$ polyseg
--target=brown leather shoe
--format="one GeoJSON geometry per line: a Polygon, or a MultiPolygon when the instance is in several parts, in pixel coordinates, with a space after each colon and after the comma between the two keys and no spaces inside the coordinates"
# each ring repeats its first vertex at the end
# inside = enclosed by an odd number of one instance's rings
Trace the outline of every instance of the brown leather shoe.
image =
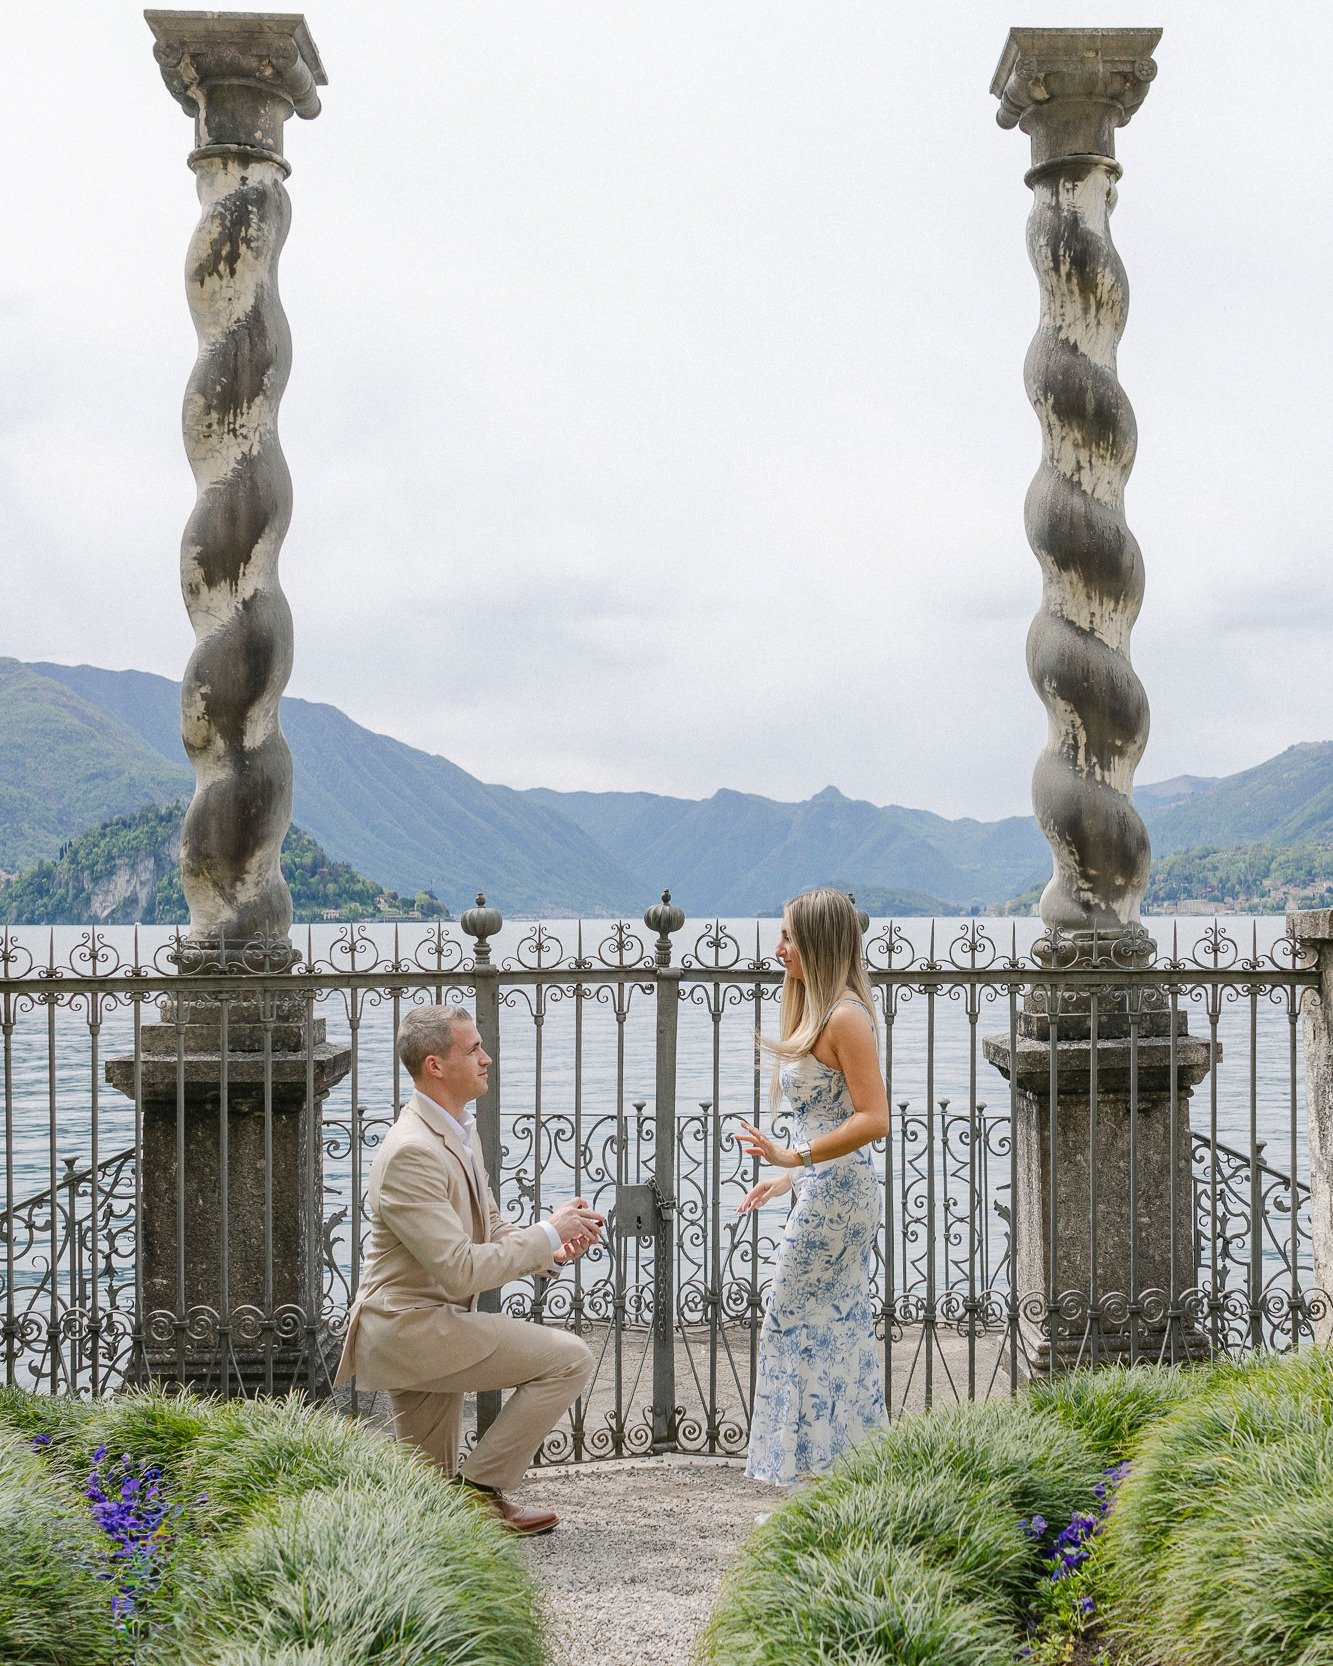
{"type": "Polygon", "coordinates": [[[489,1509],[506,1531],[527,1536],[538,1536],[552,1531],[558,1523],[559,1517],[552,1511],[527,1510],[509,1500],[499,1491],[471,1481],[460,1474],[454,1479],[477,1503],[489,1509]]]}
{"type": "Polygon", "coordinates": [[[515,1534],[533,1536],[549,1533],[558,1523],[559,1517],[551,1511],[525,1509],[509,1500],[501,1493],[493,1491],[485,1501],[504,1529],[515,1534]]]}

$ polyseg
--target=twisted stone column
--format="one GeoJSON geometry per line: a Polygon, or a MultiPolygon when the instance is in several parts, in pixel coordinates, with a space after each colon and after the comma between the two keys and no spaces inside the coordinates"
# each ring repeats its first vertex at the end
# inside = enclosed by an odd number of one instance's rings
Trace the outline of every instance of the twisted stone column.
{"type": "Polygon", "coordinates": [[[1033,779],[1034,810],[1054,854],[1054,871],[1041,900],[1041,917],[1052,930],[1107,939],[1135,933],[1151,860],[1147,831],[1132,802],[1133,776],[1148,739],[1148,700],[1130,662],[1130,634],[1143,597],[1143,562],[1124,515],[1124,491],[1137,447],[1134,415],[1117,377],[1116,352],[1127,318],[1128,284],[1108,227],[1121,169],[1114,159],[1114,134],[1141,105],[1157,69],[1151,57],[1160,30],[1012,30],[992,85],[1002,127],[1020,126],[1031,138],[1033,202],[1027,244],[1041,290],[1040,322],[1025,363],[1026,388],[1042,428],[1043,457],[1026,502],[1026,531],[1045,577],[1042,607],[1028,634],[1029,673],[1049,715],[1049,737],[1033,779]]]}
{"type": "Polygon", "coordinates": [[[191,916],[178,995],[161,1003],[159,1024],[143,1024],[135,1054],[107,1061],[107,1079],[140,1107],[140,1303],[133,1372],[207,1390],[327,1392],[333,1343],[323,1305],[321,1103],[350,1067],[350,1048],[329,1043],[312,999],[284,987],[292,963],[290,897],[278,863],[291,809],[291,759],[278,722],[279,701],[292,664],[292,624],[276,569],[291,510],[291,486],[277,435],[277,412],[290,367],[290,336],[277,291],[277,263],[290,220],[282,126],[291,113],[315,117],[324,73],[302,17],[149,11],[157,60],[168,88],[195,121],[194,169],[202,213],[189,247],[185,280],[200,347],[183,406],[184,438],[199,493],[181,544],[182,588],[197,640],[182,686],[182,729],[196,773],[196,791],[183,827],[182,876],[191,916]],[[201,993],[191,973],[236,973],[227,989],[201,993]]]}
{"type": "Polygon", "coordinates": [[[292,513],[291,483],[277,433],[278,406],[291,368],[290,335],[278,292],[278,260],[290,223],[282,126],[291,113],[313,119],[325,73],[302,18],[293,16],[149,11],[157,58],[168,88],[195,121],[196,147],[190,157],[202,210],[187,256],[187,293],[200,347],[184,400],[182,429],[199,496],[181,542],[182,589],[197,641],[182,683],[182,734],[197,780],[182,834],[181,877],[190,912],[189,945],[202,960],[216,959],[219,945],[264,941],[279,964],[286,961],[292,902],[278,862],[291,817],[291,758],[279,724],[279,701],[292,667],[292,623],[278,579],[278,555],[292,513]]]}
{"type": "Polygon", "coordinates": [[[1151,861],[1147,832],[1132,803],[1133,776],[1148,736],[1148,701],[1130,661],[1130,636],[1144,593],[1143,559],[1124,517],[1124,494],[1137,440],[1133,412],[1117,378],[1116,353],[1126,320],[1129,286],[1108,230],[1120,169],[1114,158],[1114,134],[1136,113],[1154,77],[1159,30],[1014,29],[992,82],[1002,128],[1021,127],[1031,140],[1029,252],[1040,286],[1040,322],[1025,364],[1026,388],[1042,429],[1042,461],[1026,499],[1026,530],[1044,576],[1042,607],[1028,634],[1028,670],[1049,715],[1049,738],[1033,776],[1034,809],[1053,852],[1053,874],[1040,903],[1049,938],[1038,953],[1053,975],[1029,987],[1013,1034],[985,1038],[985,1056],[1014,1084],[1013,1228],[1015,1295],[1031,1369],[1115,1359],[1191,1356],[1199,1344],[1188,1100],[1214,1060],[1159,988],[1079,980],[1088,968],[1138,970],[1154,952],[1139,916],[1151,861]]]}

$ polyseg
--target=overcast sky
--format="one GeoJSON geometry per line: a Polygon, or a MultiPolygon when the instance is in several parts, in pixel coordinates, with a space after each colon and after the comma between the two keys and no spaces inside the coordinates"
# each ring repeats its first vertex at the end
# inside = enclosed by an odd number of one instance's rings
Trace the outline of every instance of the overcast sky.
{"type": "MultiPolygon", "coordinates": [[[[799,799],[832,783],[850,795],[981,817],[1024,811],[1045,715],[1025,676],[1024,635],[1041,593],[1021,514],[1040,443],[1021,377],[1038,301],[1025,250],[1027,139],[996,127],[989,83],[1010,23],[1163,25],[1156,83],[1117,147],[1125,170],[1113,225],[1133,294],[1119,365],[1141,434],[1126,510],[1145,557],[1148,589],[1133,648],[1154,716],[1140,781],[1243,769],[1295,741],[1333,738],[1333,590],[1327,488],[1333,451],[1327,107],[1333,6],[1234,0],[909,6],[884,0],[313,0],[306,16],[330,76],[319,119],[287,124],[294,220],[281,270],[296,359],[281,422],[297,503],[281,566],[297,629],[291,690],[511,786],[654,790],[701,797],[725,786],[799,799]]],[[[195,351],[181,273],[195,214],[190,123],[163,86],[138,4],[69,0],[7,12],[0,99],[11,141],[0,265],[0,526],[6,578],[0,653],[180,674],[192,645],[177,580],[178,540],[195,495],[179,436],[180,399],[195,351]]]]}

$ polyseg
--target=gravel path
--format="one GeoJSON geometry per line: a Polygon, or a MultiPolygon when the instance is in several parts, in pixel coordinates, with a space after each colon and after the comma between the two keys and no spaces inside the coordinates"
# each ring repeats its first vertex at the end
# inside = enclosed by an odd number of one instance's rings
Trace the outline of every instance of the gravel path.
{"type": "Polygon", "coordinates": [[[721,1577],[760,1512],[771,1510],[780,1493],[744,1477],[743,1461],[662,1457],[648,1460],[611,1461],[533,1471],[514,1499],[528,1507],[550,1507],[562,1520],[554,1533],[522,1543],[545,1597],[554,1660],[592,1659],[600,1666],[691,1666],[694,1638],[708,1616],[721,1577]]]}

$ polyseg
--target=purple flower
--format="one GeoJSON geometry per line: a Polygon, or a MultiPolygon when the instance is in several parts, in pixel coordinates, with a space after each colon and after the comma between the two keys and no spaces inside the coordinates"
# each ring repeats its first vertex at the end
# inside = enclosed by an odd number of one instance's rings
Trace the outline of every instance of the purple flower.
{"type": "MultiPolygon", "coordinates": [[[[179,1514],[182,1506],[170,1504],[161,1494],[161,1471],[153,1465],[136,1474],[131,1456],[126,1452],[119,1457],[119,1475],[104,1481],[99,1466],[90,1473],[84,1490],[93,1518],[108,1540],[104,1554],[108,1563],[99,1576],[115,1582],[111,1613],[118,1626],[125,1627],[138,1615],[141,1599],[155,1589],[161,1578],[160,1558],[169,1545],[168,1520],[179,1514]]],[[[102,1445],[94,1455],[98,1466],[105,1460],[106,1448],[102,1445]]]]}
{"type": "Polygon", "coordinates": [[[40,1433],[32,1437],[31,1444],[34,1452],[49,1445],[52,1438],[49,1433],[40,1433]]]}

